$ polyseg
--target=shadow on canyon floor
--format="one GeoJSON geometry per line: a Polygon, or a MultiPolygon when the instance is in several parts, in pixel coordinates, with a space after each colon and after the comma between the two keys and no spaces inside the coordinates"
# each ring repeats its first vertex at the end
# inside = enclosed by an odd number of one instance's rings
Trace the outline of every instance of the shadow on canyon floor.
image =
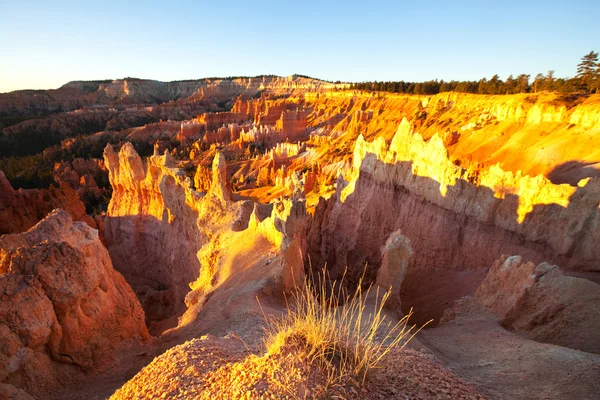
{"type": "Polygon", "coordinates": [[[572,160],[561,164],[552,169],[548,174],[547,177],[553,184],[568,184],[572,186],[577,186],[578,182],[583,179],[588,178],[600,177],[600,161],[596,162],[587,162],[576,160],[572,160]]]}
{"type": "Polygon", "coordinates": [[[157,334],[177,324],[177,319],[185,310],[184,299],[189,290],[189,284],[198,278],[200,267],[192,242],[193,235],[178,223],[170,222],[166,219],[160,220],[150,215],[138,215],[136,216],[118,216],[106,218],[104,229],[105,240],[115,269],[123,275],[134,291],[146,313],[146,322],[152,334],[157,334]],[[188,240],[177,240],[182,237],[188,240]]]}

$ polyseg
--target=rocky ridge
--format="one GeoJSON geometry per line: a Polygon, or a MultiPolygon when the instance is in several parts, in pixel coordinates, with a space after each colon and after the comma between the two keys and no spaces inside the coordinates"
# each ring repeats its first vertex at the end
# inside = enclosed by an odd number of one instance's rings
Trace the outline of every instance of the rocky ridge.
{"type": "Polygon", "coordinates": [[[24,232],[36,224],[55,208],[65,209],[75,220],[83,221],[92,227],[96,228],[96,223],[92,217],[86,214],[86,210],[76,191],[66,182],[61,182],[59,188],[52,186],[48,189],[26,189],[14,190],[2,171],[0,171],[0,234],[24,232]]]}
{"type": "MultiPolygon", "coordinates": [[[[205,193],[196,191],[182,170],[173,167],[173,160],[167,152],[162,157],[156,153],[144,163],[131,146],[125,145],[117,154],[108,146],[105,152],[105,161],[113,189],[113,194],[104,224],[104,234],[108,248],[116,268],[123,273],[133,287],[144,306],[149,321],[159,321],[175,315],[181,315],[188,308],[179,323],[185,325],[196,318],[189,315],[197,313],[207,299],[212,298],[215,289],[225,293],[228,286],[227,279],[231,277],[245,275],[255,285],[253,290],[275,290],[264,288],[272,282],[283,289],[291,287],[292,277],[302,272],[303,243],[296,239],[303,228],[306,217],[300,192],[295,198],[281,201],[266,209],[268,217],[249,201],[234,201],[226,180],[226,164],[221,154],[217,153],[213,161],[210,190],[205,193]],[[246,269],[262,265],[261,272],[246,269]],[[241,264],[239,259],[240,255],[245,255],[241,264]]],[[[229,289],[241,291],[238,286],[229,289]]]]}
{"type": "Polygon", "coordinates": [[[183,81],[163,82],[144,79],[130,78],[102,81],[72,81],[55,90],[26,90],[0,94],[0,108],[6,115],[25,114],[33,111],[42,113],[73,110],[85,106],[97,104],[132,104],[141,103],[152,104],[190,98],[191,102],[197,98],[210,97],[215,101],[222,99],[229,99],[240,94],[244,94],[250,97],[263,90],[282,93],[326,90],[345,86],[293,75],[288,77],[266,76],[226,79],[204,79],[183,81]]]}
{"type": "Polygon", "coordinates": [[[69,214],[56,209],[29,231],[15,235],[3,235],[0,239],[0,331],[3,339],[0,351],[0,385],[15,385],[33,395],[39,395],[70,382],[82,379],[85,373],[108,366],[118,350],[128,345],[149,339],[142,308],[124,278],[113,269],[108,252],[98,238],[98,232],[81,222],[74,222],[69,214]]]}

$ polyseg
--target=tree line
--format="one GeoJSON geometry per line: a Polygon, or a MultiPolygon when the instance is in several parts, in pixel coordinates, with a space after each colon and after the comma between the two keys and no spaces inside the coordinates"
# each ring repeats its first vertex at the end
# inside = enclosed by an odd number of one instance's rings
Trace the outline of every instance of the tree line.
{"type": "Polygon", "coordinates": [[[600,92],[600,64],[598,60],[598,52],[591,51],[583,57],[578,66],[576,76],[571,78],[556,78],[552,69],[545,74],[539,73],[532,80],[530,74],[521,74],[516,76],[510,75],[504,81],[496,74],[490,79],[484,78],[477,81],[455,81],[433,80],[422,82],[390,81],[370,81],[350,84],[350,90],[381,91],[396,93],[417,94],[429,95],[452,91],[457,92],[485,94],[501,94],[534,93],[541,91],[550,91],[563,93],[584,92],[600,92]]]}

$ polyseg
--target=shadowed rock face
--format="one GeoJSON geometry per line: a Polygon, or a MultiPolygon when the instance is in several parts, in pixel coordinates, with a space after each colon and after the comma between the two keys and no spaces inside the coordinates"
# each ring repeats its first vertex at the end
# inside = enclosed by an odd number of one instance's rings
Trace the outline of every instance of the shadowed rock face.
{"type": "Polygon", "coordinates": [[[113,359],[116,351],[127,342],[149,339],[142,309],[134,294],[121,275],[113,269],[108,253],[98,238],[98,232],[81,222],[74,222],[69,214],[60,210],[55,210],[28,232],[16,235],[5,235],[0,238],[0,332],[4,344],[0,347],[0,382],[17,386],[33,394],[41,393],[78,376],[83,372],[99,367],[113,359]]]}
{"type": "Polygon", "coordinates": [[[51,211],[56,208],[64,209],[76,220],[82,220],[95,229],[96,225],[94,219],[85,214],[85,207],[75,191],[66,183],[61,183],[59,188],[52,187],[48,189],[36,189],[14,190],[4,173],[0,170],[0,234],[24,232],[33,226],[42,219],[51,211]]]}
{"type": "MultiPolygon", "coordinates": [[[[559,264],[569,269],[598,270],[600,263],[600,248],[594,244],[600,242],[599,180],[581,181],[579,187],[553,184],[541,176],[531,177],[504,171],[497,166],[482,170],[466,170],[449,161],[442,139],[435,135],[426,143],[404,119],[388,146],[382,138],[367,144],[360,136],[355,145],[353,167],[347,178],[339,181],[336,194],[318,205],[308,235],[308,247],[312,265],[320,266],[326,263],[334,278],[339,277],[347,266],[350,282],[357,282],[367,263],[367,277],[372,283],[382,260],[381,249],[391,233],[399,229],[411,241],[415,261],[406,273],[403,283],[403,306],[410,307],[415,286],[421,294],[445,285],[447,290],[454,285],[443,275],[451,271],[458,278],[462,271],[484,271],[503,254],[519,254],[538,263],[544,261],[559,264]]],[[[473,282],[464,279],[466,289],[447,299],[436,317],[460,297],[474,292],[484,275],[474,272],[473,282]]]]}
{"type": "Polygon", "coordinates": [[[600,327],[600,286],[587,280],[573,277],[564,276],[558,267],[545,263],[537,265],[531,262],[523,262],[520,256],[508,257],[504,256],[493,264],[487,276],[476,292],[475,301],[493,313],[506,328],[513,329],[531,339],[542,342],[555,344],[584,351],[600,354],[600,338],[598,334],[600,327]]]}

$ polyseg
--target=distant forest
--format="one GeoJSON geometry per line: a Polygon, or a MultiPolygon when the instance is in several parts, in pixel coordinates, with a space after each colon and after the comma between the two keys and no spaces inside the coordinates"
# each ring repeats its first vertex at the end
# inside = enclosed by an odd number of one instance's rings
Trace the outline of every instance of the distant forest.
{"type": "Polygon", "coordinates": [[[512,75],[503,80],[496,74],[490,80],[484,78],[478,81],[452,81],[434,80],[422,82],[390,81],[386,82],[373,81],[350,84],[350,89],[370,91],[380,91],[396,93],[419,94],[430,95],[449,91],[482,94],[501,94],[534,93],[541,91],[551,91],[563,93],[584,92],[600,92],[600,65],[598,61],[598,52],[591,51],[583,57],[578,65],[576,77],[570,78],[555,78],[553,69],[545,74],[539,73],[532,80],[529,74],[521,74],[516,77],[512,75]]]}

